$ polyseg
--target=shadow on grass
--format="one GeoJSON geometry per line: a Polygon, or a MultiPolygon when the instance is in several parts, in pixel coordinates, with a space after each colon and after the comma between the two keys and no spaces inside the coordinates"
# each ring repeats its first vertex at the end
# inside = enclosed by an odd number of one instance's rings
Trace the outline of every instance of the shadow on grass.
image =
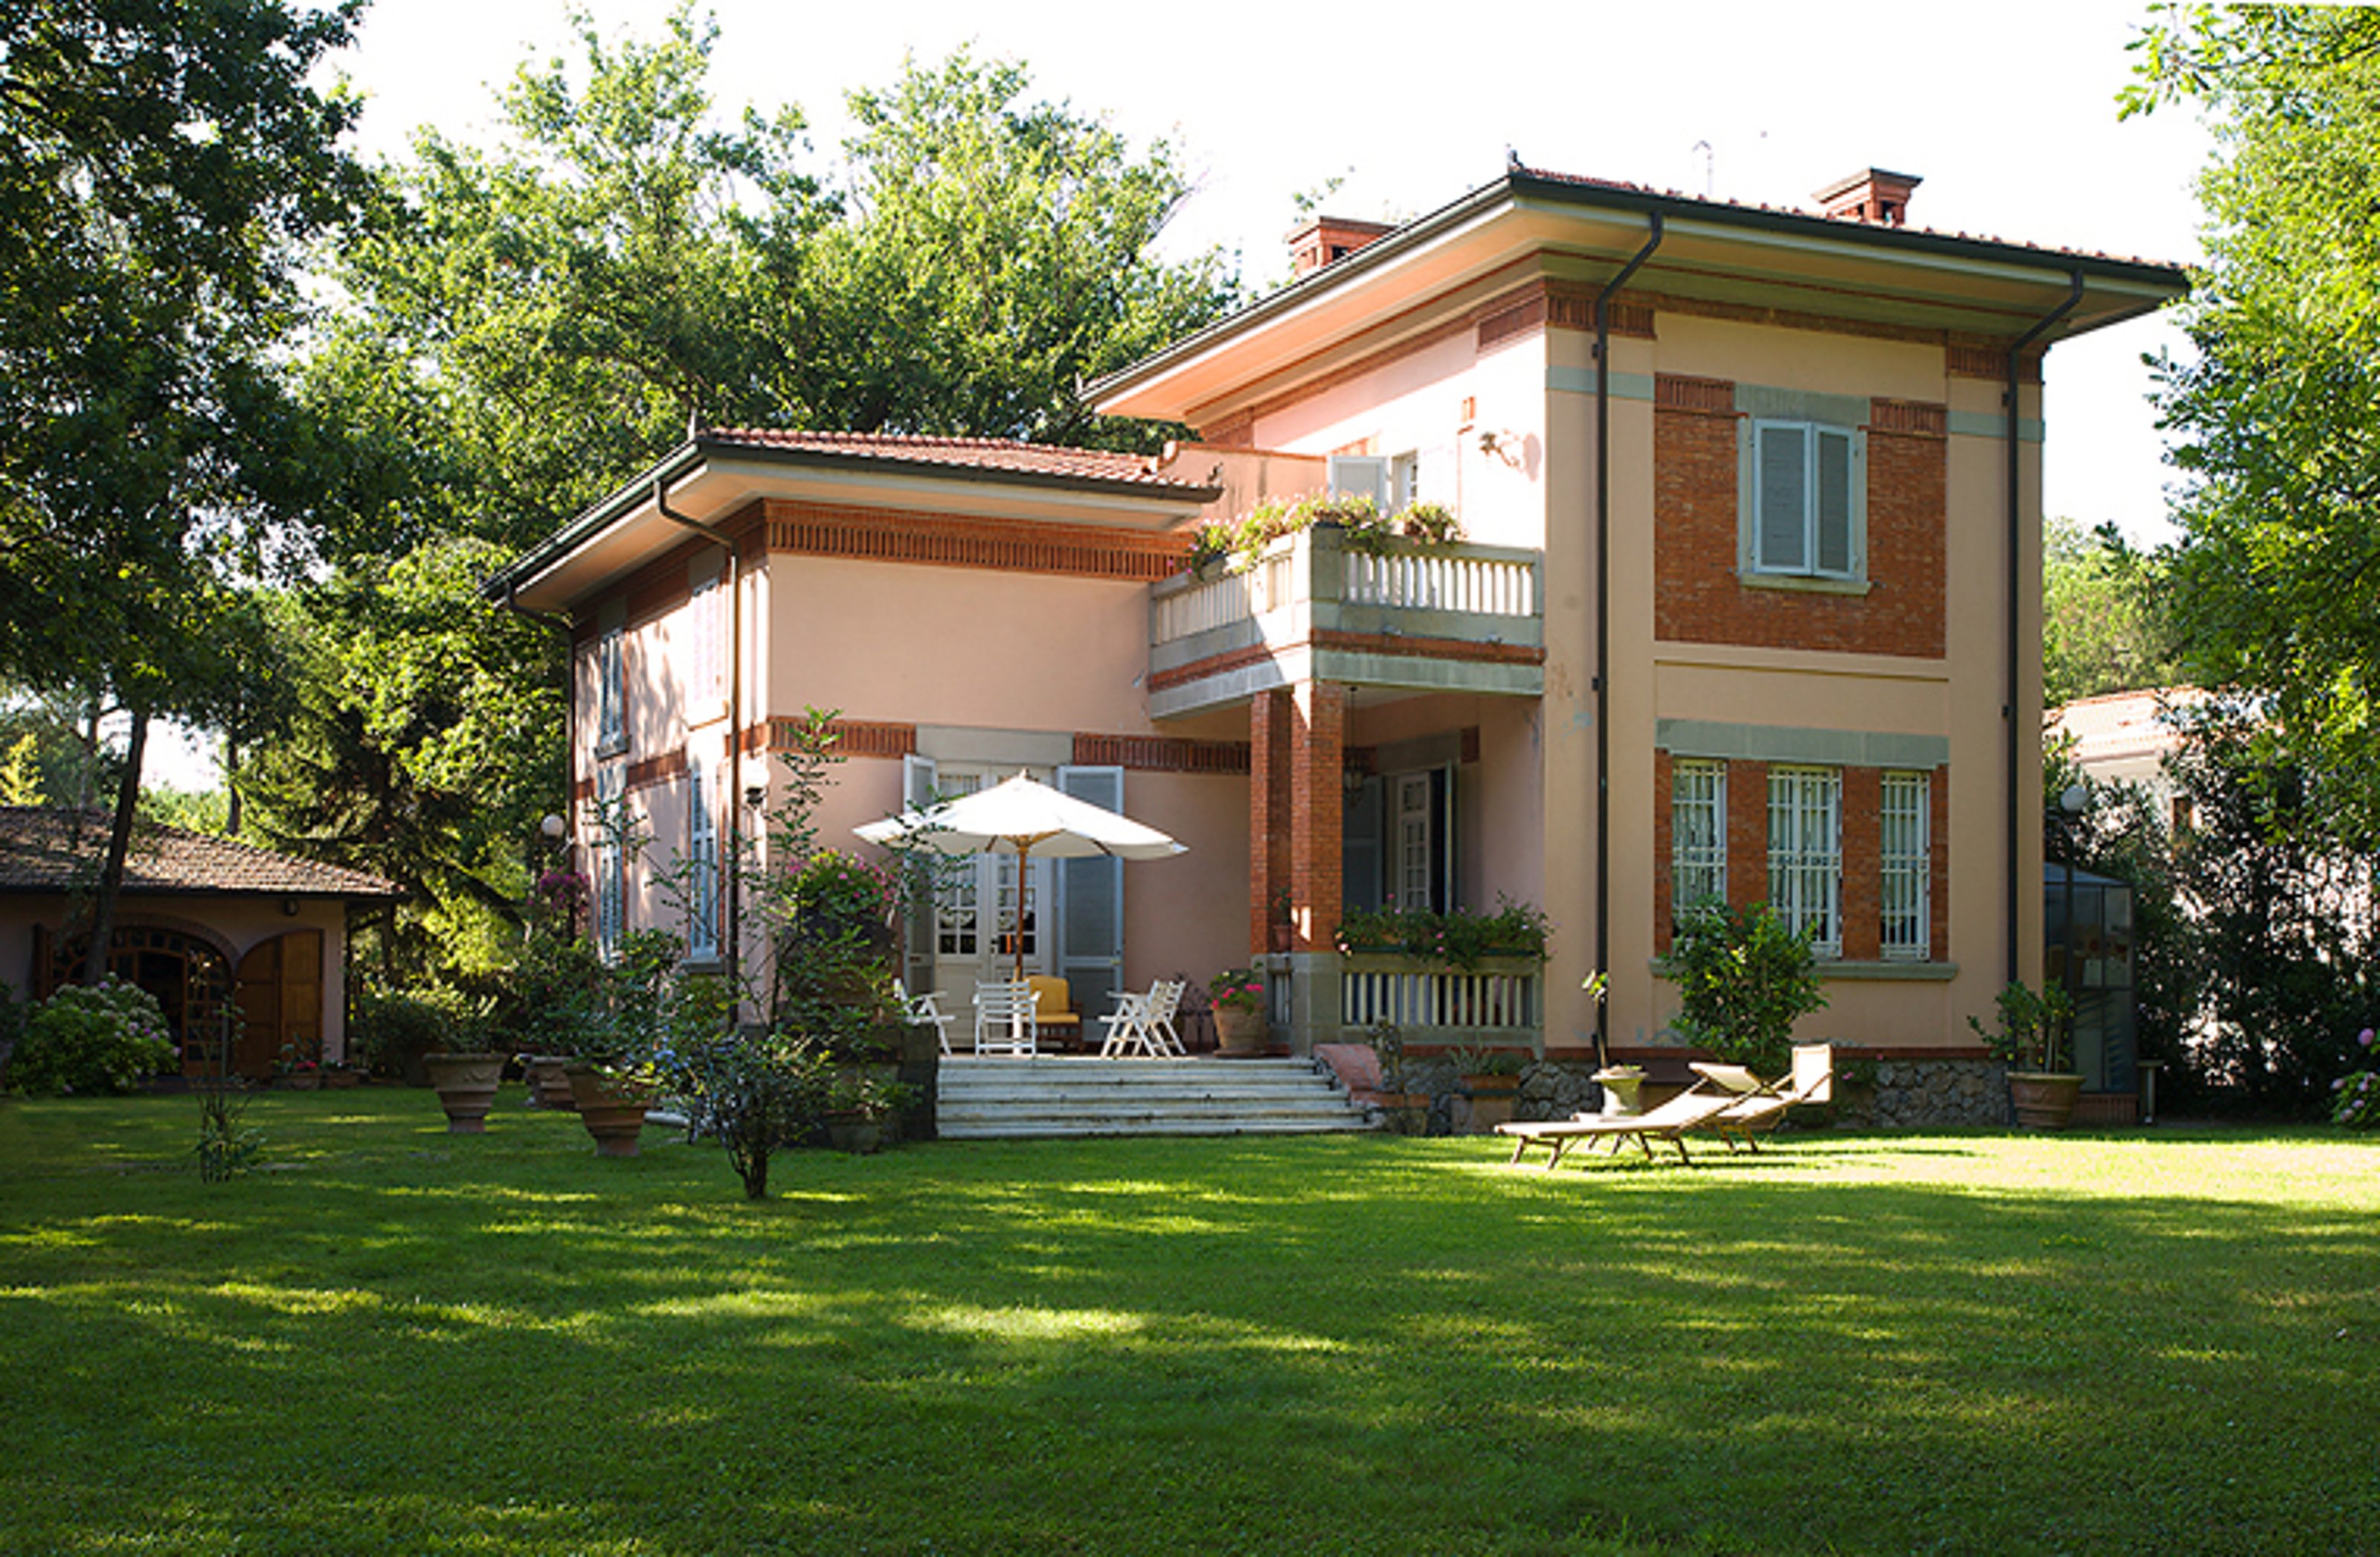
{"type": "Polygon", "coordinates": [[[868,1159],[795,1155],[772,1202],[745,1204],[718,1153],[649,1133],[641,1159],[598,1161],[573,1118],[501,1113],[485,1139],[446,1138],[423,1095],[254,1109],[289,1173],[225,1186],[86,1170],[162,1149],[195,1126],[127,1105],[27,1112],[0,1125],[0,1358],[19,1402],[0,1430],[0,1546],[100,1551],[150,1539],[184,1551],[2352,1551],[2380,1524],[2368,1415],[2380,1322],[2372,1155],[2288,1134],[2232,1143],[2283,1166],[2207,1177],[2199,1141],[1813,1138],[1703,1166],[1504,1172],[1494,1143],[1362,1139],[940,1145],[868,1159]],[[2250,1475],[2208,1438],[2258,1445],[2250,1475]]]}

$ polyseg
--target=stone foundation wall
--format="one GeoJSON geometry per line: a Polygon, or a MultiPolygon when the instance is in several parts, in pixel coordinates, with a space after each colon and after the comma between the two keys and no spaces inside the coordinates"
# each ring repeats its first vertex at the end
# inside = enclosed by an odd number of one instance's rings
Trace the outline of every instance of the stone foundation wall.
{"type": "MultiPolygon", "coordinates": [[[[2001,1126],[2010,1122],[2003,1065],[1992,1060],[1946,1058],[1876,1060],[1873,1084],[1838,1077],[1833,1115],[1836,1124],[1855,1128],[1895,1129],[2001,1126]]],[[[1522,1074],[1513,1114],[1516,1120],[1560,1119],[1601,1109],[1602,1088],[1591,1080],[1592,1068],[1541,1062],[1522,1074]]],[[[1838,1066],[1846,1067],[1858,1051],[1838,1050],[1838,1066]]]]}

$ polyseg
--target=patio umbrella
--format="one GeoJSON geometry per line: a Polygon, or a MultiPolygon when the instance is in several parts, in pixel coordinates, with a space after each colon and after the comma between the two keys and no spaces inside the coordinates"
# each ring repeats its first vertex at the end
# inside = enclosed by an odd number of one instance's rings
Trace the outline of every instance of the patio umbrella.
{"type": "Polygon", "coordinates": [[[1160,831],[1064,793],[1021,773],[1001,784],[922,811],[912,811],[856,828],[862,839],[881,845],[903,839],[956,856],[992,853],[1019,857],[1015,977],[1022,980],[1023,941],[1021,922],[1029,857],[1076,858],[1103,855],[1134,861],[1160,859],[1187,851],[1184,847],[1160,831]]]}

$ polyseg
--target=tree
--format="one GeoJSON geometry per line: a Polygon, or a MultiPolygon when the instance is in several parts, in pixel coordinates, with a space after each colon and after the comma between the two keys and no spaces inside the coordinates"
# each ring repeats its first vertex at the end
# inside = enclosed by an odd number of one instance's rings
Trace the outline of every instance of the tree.
{"type": "Polygon", "coordinates": [[[2052,706],[2088,695],[2170,686],[2181,679],[2179,658],[2170,640],[2163,605],[2164,570],[2155,559],[2132,549],[2112,525],[2086,532],[2071,519],[2055,518],[2046,525],[2044,575],[2044,700],[2052,706]]]}
{"type": "Polygon", "coordinates": [[[2209,257],[2186,310],[2197,360],[2164,365],[2160,404],[2184,440],[2173,458],[2195,481],[2175,514],[2185,533],[2171,562],[2175,618],[2193,680],[2259,694],[2272,717],[2265,735],[2308,776],[2310,798],[2334,816],[2344,835],[2368,845],[2380,828],[2380,228],[2370,220],[2380,161],[2380,15],[2364,9],[2171,9],[2144,35],[2131,109],[2194,97],[2215,115],[2219,156],[2202,179],[2209,257]]]}
{"type": "Polygon", "coordinates": [[[0,221],[13,239],[0,249],[0,678],[72,705],[112,704],[129,717],[129,735],[90,934],[92,978],[104,967],[151,718],[218,713],[239,679],[246,613],[232,586],[286,559],[321,520],[318,430],[284,392],[275,356],[297,317],[298,248],[345,217],[358,188],[337,143],[354,106],[309,84],[316,62],[350,37],[359,0],[315,12],[273,0],[226,0],[199,8],[146,0],[22,0],[0,16],[0,221]]]}
{"type": "Polygon", "coordinates": [[[1220,250],[1174,264],[1158,259],[1153,246],[1193,186],[1163,141],[1139,152],[1111,128],[1052,103],[1026,102],[1031,78],[1022,64],[978,61],[963,47],[935,70],[909,62],[890,90],[847,94],[857,129],[844,147],[851,171],[845,221],[820,235],[810,298],[822,322],[815,334],[822,353],[803,366],[808,402],[832,425],[855,430],[989,436],[1123,448],[1145,446],[1160,429],[1094,416],[1076,396],[1080,383],[1150,353],[1215,319],[1237,299],[1237,282],[1220,250]]]}
{"type": "Polygon", "coordinates": [[[290,661],[276,695],[252,711],[251,753],[236,778],[252,830],[270,845],[384,875],[412,895],[390,925],[382,947],[389,972],[462,982],[490,976],[514,941],[526,884],[526,853],[542,815],[560,803],[561,642],[550,628],[482,601],[476,586],[504,553],[495,543],[467,538],[426,544],[397,561],[358,566],[275,603],[276,630],[290,661]]]}

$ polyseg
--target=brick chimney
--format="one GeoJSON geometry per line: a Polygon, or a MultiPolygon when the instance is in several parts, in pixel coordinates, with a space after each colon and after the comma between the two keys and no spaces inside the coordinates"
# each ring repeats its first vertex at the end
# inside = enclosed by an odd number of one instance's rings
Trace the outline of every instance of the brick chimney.
{"type": "Polygon", "coordinates": [[[1289,234],[1293,278],[1301,278],[1352,253],[1393,230],[1390,224],[1330,217],[1319,217],[1289,234]]]}
{"type": "Polygon", "coordinates": [[[1869,167],[1844,177],[1815,193],[1828,218],[1899,227],[1905,224],[1909,197],[1922,177],[1869,167]]]}

